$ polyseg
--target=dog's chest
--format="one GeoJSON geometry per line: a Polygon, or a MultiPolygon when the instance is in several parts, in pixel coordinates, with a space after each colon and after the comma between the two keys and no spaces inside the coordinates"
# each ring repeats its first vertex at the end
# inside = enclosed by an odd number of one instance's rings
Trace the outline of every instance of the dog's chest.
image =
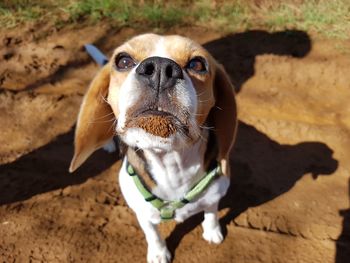
{"type": "Polygon", "coordinates": [[[152,192],[159,197],[165,200],[173,200],[181,198],[198,182],[204,173],[203,166],[203,158],[206,146],[203,142],[198,142],[189,149],[177,151],[173,151],[162,154],[148,151],[144,151],[147,162],[147,166],[151,175],[156,182],[157,186],[151,190],[152,192]]]}
{"type": "MultiPolygon", "coordinates": [[[[125,158],[119,174],[119,181],[121,190],[126,201],[130,208],[136,213],[137,217],[141,217],[148,220],[153,223],[156,224],[160,223],[161,219],[160,215],[160,211],[149,202],[147,202],[136,186],[132,178],[127,171],[127,162],[125,158]]],[[[183,207],[176,210],[174,219],[178,222],[182,222],[190,216],[202,211],[216,203],[223,197],[227,190],[229,185],[229,179],[225,176],[221,176],[214,180],[210,185],[196,201],[187,204],[183,207]]],[[[179,199],[183,196],[181,191],[174,190],[170,195],[172,196],[175,194],[181,197],[168,200],[169,201],[179,199]]]]}
{"type": "MultiPolygon", "coordinates": [[[[207,147],[208,132],[202,132],[203,139],[198,140],[196,143],[185,149],[168,151],[169,152],[159,152],[155,150],[143,150],[144,155],[146,162],[146,166],[148,171],[156,182],[156,186],[151,190],[152,194],[165,201],[172,201],[181,200],[203,177],[206,171],[204,169],[204,158],[207,147]]],[[[154,223],[160,223],[160,211],[149,202],[147,202],[136,186],[133,180],[126,170],[126,160],[124,160],[120,173],[119,180],[122,192],[129,206],[135,211],[137,215],[148,219],[154,223]]],[[[215,203],[225,194],[229,184],[228,177],[221,176],[217,179],[215,179],[199,198],[176,210],[174,219],[180,222],[192,215],[201,211],[215,203]]]]}

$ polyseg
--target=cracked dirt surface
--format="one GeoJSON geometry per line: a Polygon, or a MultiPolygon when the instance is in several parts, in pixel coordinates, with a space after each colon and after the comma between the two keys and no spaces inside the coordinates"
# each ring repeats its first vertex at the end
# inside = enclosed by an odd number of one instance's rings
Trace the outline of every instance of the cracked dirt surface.
{"type": "MultiPolygon", "coordinates": [[[[174,262],[280,262],[341,263],[350,260],[350,211],[349,206],[350,186],[349,161],[350,151],[350,74],[350,43],[345,41],[313,38],[304,32],[290,31],[275,33],[252,31],[222,36],[219,32],[200,28],[177,28],[170,31],[191,37],[205,45],[220,62],[224,64],[236,86],[240,120],[237,141],[231,158],[233,178],[229,193],[221,203],[221,222],[226,234],[225,241],[220,245],[210,245],[201,239],[201,214],[181,224],[168,223],[161,226],[161,231],[174,255],[174,262]]],[[[99,151],[74,174],[67,173],[73,149],[73,128],[82,97],[97,68],[81,48],[86,43],[94,43],[109,55],[120,42],[141,32],[129,28],[117,29],[102,25],[73,30],[65,29],[57,32],[48,27],[35,30],[29,26],[16,30],[1,32],[0,46],[0,256],[1,262],[146,262],[146,242],[133,214],[125,204],[118,187],[117,176],[120,165],[119,157],[99,151]]]]}

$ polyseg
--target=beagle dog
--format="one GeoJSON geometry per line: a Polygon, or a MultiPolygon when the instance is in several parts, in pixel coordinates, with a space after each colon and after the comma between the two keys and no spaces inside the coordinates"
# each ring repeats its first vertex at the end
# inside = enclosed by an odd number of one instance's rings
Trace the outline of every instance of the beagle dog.
{"type": "Polygon", "coordinates": [[[204,211],[203,238],[209,242],[217,244],[222,242],[223,238],[217,214],[219,200],[224,196],[229,186],[230,180],[229,154],[235,138],[237,123],[237,116],[234,87],[224,69],[202,46],[187,38],[175,35],[163,36],[152,34],[144,34],[135,37],[116,48],[110,60],[95,76],[83,100],[78,117],[75,136],[75,153],[69,170],[73,172],[97,149],[103,146],[116,135],[125,147],[125,155],[119,175],[119,181],[122,193],[127,203],[135,213],[148,243],[147,262],[154,263],[170,262],[171,256],[164,241],[158,233],[157,226],[161,221],[172,219],[180,222],[197,213],[204,211]]]}

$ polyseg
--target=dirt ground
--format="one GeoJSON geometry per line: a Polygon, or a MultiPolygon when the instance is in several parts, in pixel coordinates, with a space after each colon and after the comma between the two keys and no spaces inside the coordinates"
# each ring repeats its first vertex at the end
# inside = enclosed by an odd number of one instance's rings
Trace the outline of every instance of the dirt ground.
{"type": "MultiPolygon", "coordinates": [[[[223,36],[220,32],[201,28],[178,28],[166,33],[177,33],[189,36],[203,44],[225,66],[237,88],[240,121],[237,141],[232,154],[232,185],[221,205],[220,214],[226,240],[220,245],[210,245],[201,239],[200,214],[181,224],[168,223],[161,225],[161,231],[174,257],[174,262],[189,262],[334,263],[350,262],[350,159],[350,42],[336,40],[323,40],[300,31],[288,31],[273,33],[262,31],[251,31],[223,36]]],[[[146,243],[132,211],[126,206],[119,189],[117,178],[120,163],[118,155],[99,151],[74,174],[67,173],[72,154],[74,126],[80,102],[89,82],[98,68],[84,52],[83,43],[94,43],[109,55],[119,43],[143,31],[128,28],[116,29],[104,24],[73,30],[65,29],[58,32],[47,26],[39,29],[30,26],[8,31],[2,30],[0,37],[0,262],[146,262],[146,243]]]]}

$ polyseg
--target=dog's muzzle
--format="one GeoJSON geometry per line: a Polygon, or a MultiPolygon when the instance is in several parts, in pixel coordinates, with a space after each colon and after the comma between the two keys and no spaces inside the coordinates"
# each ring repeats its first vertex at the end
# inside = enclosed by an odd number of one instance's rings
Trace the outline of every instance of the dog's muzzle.
{"type": "Polygon", "coordinates": [[[176,88],[181,87],[181,82],[185,81],[182,69],[179,64],[172,60],[167,58],[154,56],[143,60],[136,69],[136,78],[142,88],[145,95],[140,103],[140,106],[133,108],[129,118],[126,122],[126,127],[133,128],[131,127],[141,128],[148,133],[164,138],[167,138],[178,132],[187,137],[188,133],[187,121],[187,114],[184,113],[176,103],[177,99],[176,88]]]}
{"type": "Polygon", "coordinates": [[[181,67],[174,61],[170,59],[161,57],[149,57],[141,62],[139,66],[137,67],[136,71],[138,80],[146,86],[160,93],[165,90],[171,88],[176,84],[179,79],[183,79],[183,75],[181,67]]]}

